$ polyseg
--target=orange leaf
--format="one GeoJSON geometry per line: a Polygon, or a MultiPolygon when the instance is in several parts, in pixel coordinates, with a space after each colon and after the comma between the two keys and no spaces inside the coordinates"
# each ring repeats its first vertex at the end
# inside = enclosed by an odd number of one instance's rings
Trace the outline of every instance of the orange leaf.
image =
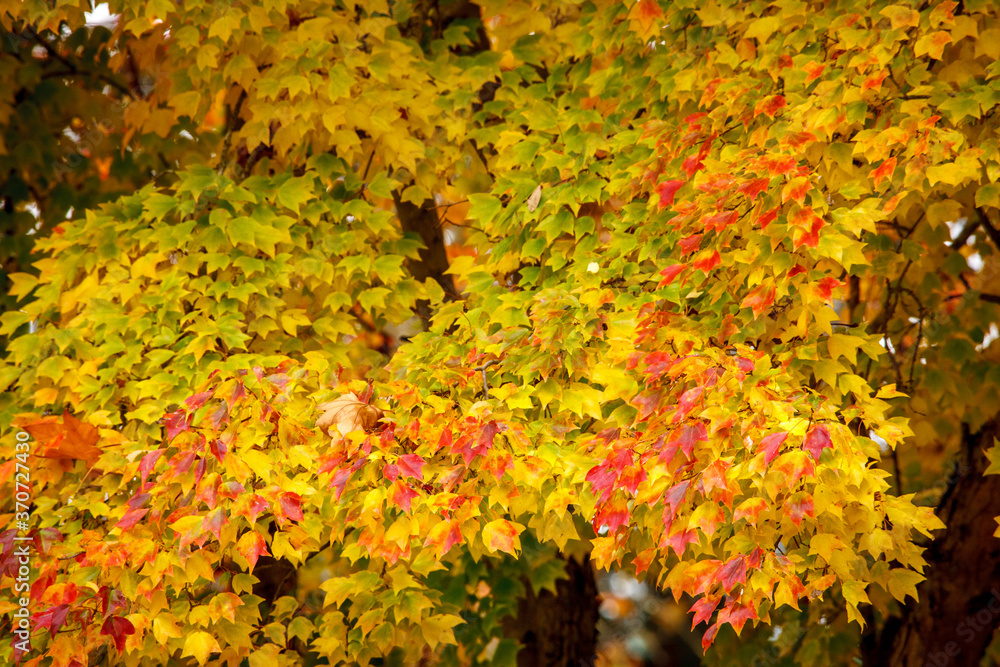
{"type": "Polygon", "coordinates": [[[40,457],[64,460],[84,460],[88,467],[92,467],[102,453],[96,445],[99,439],[98,428],[75,419],[67,410],[64,414],[62,423],[57,422],[55,417],[49,416],[34,422],[18,424],[29,433],[45,448],[40,452],[35,452],[40,457]]]}
{"type": "Polygon", "coordinates": [[[500,551],[514,555],[521,547],[519,537],[521,526],[504,519],[499,519],[490,522],[485,525],[482,532],[484,544],[492,552],[500,551]]]}

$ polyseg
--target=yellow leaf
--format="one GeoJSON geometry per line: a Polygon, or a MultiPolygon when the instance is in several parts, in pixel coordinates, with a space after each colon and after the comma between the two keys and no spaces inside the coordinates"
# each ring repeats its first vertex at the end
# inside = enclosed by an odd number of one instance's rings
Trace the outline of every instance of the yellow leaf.
{"type": "Polygon", "coordinates": [[[498,551],[514,554],[521,549],[519,535],[525,526],[503,519],[499,519],[487,523],[482,530],[483,542],[491,553],[498,551]]]}
{"type": "Polygon", "coordinates": [[[905,601],[905,597],[909,595],[913,597],[916,602],[918,599],[916,585],[926,578],[919,573],[907,569],[897,568],[890,571],[888,585],[890,593],[898,600],[902,602],[905,601]]]}
{"type": "Polygon", "coordinates": [[[190,656],[195,658],[200,665],[204,665],[207,661],[210,653],[222,651],[216,639],[207,632],[202,631],[198,631],[188,635],[185,641],[182,656],[190,656]]]}
{"type": "Polygon", "coordinates": [[[461,617],[454,615],[442,614],[428,617],[420,622],[421,631],[430,648],[433,649],[440,643],[451,644],[457,644],[452,628],[464,622],[461,617]]]}
{"type": "Polygon", "coordinates": [[[282,327],[286,333],[294,337],[297,332],[297,327],[307,327],[311,325],[311,321],[306,314],[304,309],[290,309],[283,312],[280,318],[282,327]]]}
{"type": "Polygon", "coordinates": [[[176,618],[171,612],[160,612],[153,621],[153,632],[155,640],[161,645],[166,644],[167,640],[171,638],[180,638],[182,634],[176,618]]]}

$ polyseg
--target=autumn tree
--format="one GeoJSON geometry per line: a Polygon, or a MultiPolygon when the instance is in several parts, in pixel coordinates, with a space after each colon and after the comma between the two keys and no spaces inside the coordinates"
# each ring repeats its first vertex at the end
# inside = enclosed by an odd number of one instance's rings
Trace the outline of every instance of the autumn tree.
{"type": "Polygon", "coordinates": [[[1000,14],[992,2],[584,2],[189,2],[114,0],[109,27],[87,26],[88,2],[3,3],[0,107],[5,279],[10,282],[0,374],[5,532],[0,533],[3,588],[15,590],[21,544],[31,545],[30,646],[17,642],[19,598],[5,600],[1,656],[22,665],[593,664],[597,602],[593,570],[619,567],[688,604],[710,663],[743,664],[977,665],[987,655],[1000,612],[1000,512],[998,314],[1000,299],[1000,157],[994,112],[1000,102],[1000,14]]]}

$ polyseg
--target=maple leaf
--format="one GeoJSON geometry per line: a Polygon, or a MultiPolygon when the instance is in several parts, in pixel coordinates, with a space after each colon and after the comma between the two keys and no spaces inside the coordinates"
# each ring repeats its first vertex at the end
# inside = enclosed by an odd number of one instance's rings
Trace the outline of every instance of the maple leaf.
{"type": "Polygon", "coordinates": [[[665,508],[670,510],[669,518],[673,518],[676,514],[677,508],[685,499],[687,491],[690,485],[690,480],[684,480],[671,487],[664,495],[663,500],[665,504],[665,508]]]}
{"type": "Polygon", "coordinates": [[[736,509],[733,516],[734,523],[741,519],[746,519],[752,525],[756,526],[759,514],[767,508],[767,502],[762,498],[751,498],[742,502],[736,509]]]}
{"type": "Polygon", "coordinates": [[[775,286],[773,285],[759,285],[746,295],[740,305],[741,308],[751,307],[755,318],[767,309],[773,305],[776,292],[775,286]]]}
{"type": "Polygon", "coordinates": [[[822,425],[818,425],[808,432],[802,447],[811,453],[816,461],[819,461],[821,454],[824,449],[832,447],[832,441],[828,429],[822,425]]]}
{"type": "Polygon", "coordinates": [[[286,517],[296,521],[303,521],[303,512],[301,506],[301,498],[298,494],[291,492],[283,492],[278,499],[278,505],[280,518],[286,517]]]}
{"type": "Polygon", "coordinates": [[[252,572],[258,560],[261,555],[270,555],[264,537],[255,531],[251,530],[243,534],[239,539],[237,543],[237,550],[247,561],[249,565],[249,571],[252,572]]]}
{"type": "Polygon", "coordinates": [[[138,469],[143,483],[145,483],[146,479],[159,459],[165,451],[164,449],[156,449],[143,456],[138,469]]]}
{"type": "Polygon", "coordinates": [[[668,536],[661,542],[660,547],[668,546],[674,550],[678,557],[683,557],[687,545],[693,543],[697,544],[699,540],[697,531],[693,529],[681,530],[668,536]]]}
{"type": "Polygon", "coordinates": [[[778,111],[786,106],[786,99],[781,95],[776,95],[764,99],[758,102],[754,110],[754,117],[758,116],[762,114],[772,118],[776,115],[778,111]]]}
{"type": "Polygon", "coordinates": [[[671,440],[670,444],[679,446],[687,459],[691,460],[694,448],[697,443],[707,441],[707,431],[704,422],[696,422],[695,424],[689,425],[680,429],[676,437],[671,440]]]}
{"type": "Polygon", "coordinates": [[[650,34],[651,30],[663,16],[663,10],[655,0],[640,0],[633,5],[629,14],[629,18],[639,23],[641,34],[646,35],[650,34]]]}
{"type": "Polygon", "coordinates": [[[35,454],[41,457],[62,460],[83,460],[88,467],[92,467],[103,452],[96,446],[100,437],[97,428],[76,419],[66,410],[63,414],[63,420],[61,424],[52,416],[44,417],[36,421],[15,423],[33,436],[44,449],[35,454]]]}
{"type": "Polygon", "coordinates": [[[878,167],[871,172],[872,180],[875,188],[878,189],[882,181],[887,178],[891,179],[897,163],[896,157],[891,157],[887,159],[878,167]]]}
{"type": "Polygon", "coordinates": [[[740,555],[731,559],[721,566],[716,574],[716,580],[723,585],[724,590],[729,591],[736,585],[741,585],[746,583],[746,575],[747,565],[746,556],[740,555]]]}
{"type": "Polygon", "coordinates": [[[595,532],[599,532],[602,526],[607,526],[608,530],[611,534],[618,532],[621,527],[628,525],[630,514],[627,503],[624,498],[619,497],[612,501],[602,504],[595,515],[592,521],[595,532]]]}
{"type": "Polygon", "coordinates": [[[661,183],[657,187],[657,191],[659,195],[659,207],[661,210],[673,204],[676,192],[685,185],[686,181],[676,180],[669,180],[661,183]]]}
{"type": "Polygon", "coordinates": [[[814,517],[814,507],[812,498],[803,494],[801,496],[787,503],[785,507],[785,513],[791,519],[795,526],[799,526],[805,516],[814,517]]]}
{"type": "Polygon", "coordinates": [[[524,527],[505,519],[498,519],[488,522],[482,529],[483,541],[487,548],[491,552],[499,551],[513,555],[521,548],[519,536],[524,527]]]}
{"type": "Polygon", "coordinates": [[[176,436],[182,432],[190,430],[193,417],[193,413],[190,413],[185,410],[177,410],[165,415],[162,420],[167,432],[167,442],[172,441],[176,436]]]}
{"type": "Polygon", "coordinates": [[[692,155],[685,159],[682,165],[682,169],[687,174],[689,179],[699,170],[703,167],[703,156],[696,154],[697,155],[692,155]]]}
{"type": "Polygon", "coordinates": [[[393,484],[388,496],[389,501],[407,513],[411,511],[411,503],[412,499],[418,497],[419,493],[401,479],[396,479],[393,484]]]}
{"type": "Polygon", "coordinates": [[[216,541],[221,541],[221,530],[228,521],[222,509],[218,508],[206,516],[202,525],[203,529],[215,535],[216,541]]]}
{"type": "Polygon", "coordinates": [[[362,401],[353,393],[345,393],[334,400],[317,405],[317,409],[323,413],[316,421],[316,427],[333,437],[338,434],[345,435],[351,432],[359,430],[370,432],[375,429],[379,421],[383,418],[384,414],[381,410],[362,401]]]}
{"type": "Polygon", "coordinates": [[[814,61],[812,61],[804,66],[803,70],[807,73],[806,84],[820,77],[825,69],[826,65],[825,63],[821,63],[814,61]]]}
{"type": "Polygon", "coordinates": [[[765,465],[769,465],[777,454],[780,447],[788,436],[788,432],[781,432],[768,435],[763,438],[758,446],[757,451],[764,454],[765,460],[765,465]]]}
{"type": "Polygon", "coordinates": [[[719,624],[724,623],[730,623],[739,636],[747,620],[758,618],[757,612],[751,603],[745,604],[740,604],[738,597],[733,597],[718,614],[717,621],[719,624]]]}
{"type": "Polygon", "coordinates": [[[699,269],[707,273],[719,265],[721,261],[720,253],[716,250],[712,250],[710,251],[706,249],[701,255],[699,259],[694,260],[691,264],[693,268],[699,269]]]}
{"type": "Polygon", "coordinates": [[[690,609],[694,614],[691,629],[693,630],[699,623],[708,621],[719,604],[721,597],[713,597],[705,596],[697,600],[692,604],[690,609]]]}
{"type": "Polygon", "coordinates": [[[37,626],[47,628],[53,637],[65,623],[70,609],[69,604],[62,603],[50,607],[41,612],[37,613],[32,616],[32,620],[37,626]]]}
{"type": "Polygon", "coordinates": [[[438,523],[429,531],[428,536],[425,541],[424,546],[436,545],[438,558],[444,557],[453,546],[462,542],[462,535],[457,522],[445,520],[438,523]]]}
{"type": "Polygon", "coordinates": [[[423,458],[416,454],[406,454],[398,457],[398,470],[405,476],[414,478],[418,480],[423,480],[422,470],[425,463],[423,458]]]}
{"type": "Polygon", "coordinates": [[[126,638],[129,635],[135,634],[135,627],[128,619],[118,616],[109,616],[103,623],[100,633],[102,635],[107,635],[113,638],[117,650],[120,654],[124,651],[126,638]]]}
{"type": "Polygon", "coordinates": [[[680,263],[682,264],[675,264],[667,267],[660,271],[660,275],[664,277],[658,282],[657,288],[661,288],[670,284],[671,284],[678,274],[680,274],[683,270],[687,268],[687,264],[680,263]]]}
{"type": "Polygon", "coordinates": [[[125,531],[129,530],[135,526],[149,511],[149,509],[133,509],[126,512],[120,520],[114,526],[125,531]]]}

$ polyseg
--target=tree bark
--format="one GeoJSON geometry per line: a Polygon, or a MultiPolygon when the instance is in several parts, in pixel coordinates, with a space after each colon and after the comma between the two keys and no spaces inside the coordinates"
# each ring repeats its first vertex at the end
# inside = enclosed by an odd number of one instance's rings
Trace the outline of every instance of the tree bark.
{"type": "Polygon", "coordinates": [[[992,536],[997,528],[996,516],[1000,515],[1000,475],[983,476],[989,462],[984,453],[1000,433],[1000,420],[993,420],[974,434],[963,426],[963,444],[959,471],[936,511],[947,527],[932,543],[925,554],[929,566],[925,571],[927,579],[918,586],[919,603],[904,605],[901,616],[889,619],[878,635],[870,635],[862,646],[865,664],[874,667],[977,667],[1000,623],[1000,540],[992,536]]]}
{"type": "Polygon", "coordinates": [[[519,603],[518,618],[507,618],[503,628],[507,635],[517,639],[523,646],[517,657],[518,667],[593,667],[595,662],[599,600],[594,570],[588,558],[581,563],[572,558],[566,558],[566,573],[568,578],[557,581],[557,596],[546,589],[536,596],[526,582],[527,595],[519,603]]]}

